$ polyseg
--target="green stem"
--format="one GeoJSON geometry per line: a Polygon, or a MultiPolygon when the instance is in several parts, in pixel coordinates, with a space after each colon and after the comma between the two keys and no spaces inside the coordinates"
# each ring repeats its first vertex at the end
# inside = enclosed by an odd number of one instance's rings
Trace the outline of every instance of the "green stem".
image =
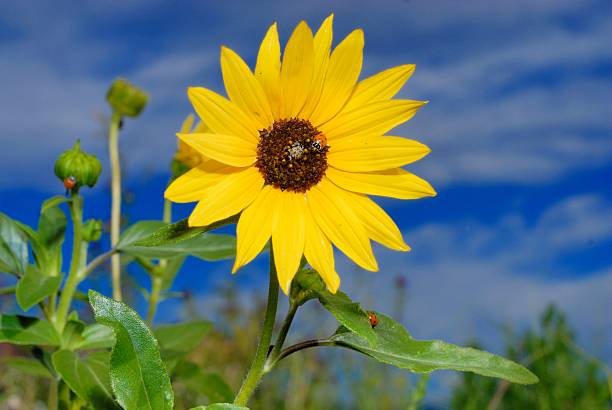
{"type": "Polygon", "coordinates": [[[152,325],[159,301],[159,297],[162,289],[163,279],[159,276],[152,276],[152,288],[148,306],[147,317],[146,321],[150,325],[152,325]]]}
{"type": "Polygon", "coordinates": [[[299,305],[293,302],[290,306],[287,314],[283,322],[283,324],[277,337],[274,346],[267,359],[263,370],[265,374],[272,370],[277,359],[281,352],[282,347],[284,343],[293,320],[298,309],[299,305]]]}
{"type": "MultiPolygon", "coordinates": [[[[145,267],[151,276],[152,280],[152,285],[147,314],[147,324],[152,325],[159,301],[160,294],[162,290],[163,278],[158,275],[160,274],[165,275],[165,271],[167,266],[167,259],[161,259],[158,266],[152,265],[148,267],[145,267]]],[[[172,216],[172,203],[166,199],[164,200],[163,217],[163,221],[167,224],[171,222],[172,216]]],[[[139,262],[143,263],[143,267],[148,261],[139,259],[139,262]]]]}
{"type": "Polygon", "coordinates": [[[57,321],[57,326],[58,330],[62,331],[69,311],[74,294],[79,283],[79,269],[81,266],[81,262],[82,230],[82,212],[83,200],[81,196],[75,195],[69,203],[70,210],[73,226],[73,238],[72,257],[68,277],[62,291],[56,315],[57,321]]]}
{"type": "Polygon", "coordinates": [[[95,258],[88,264],[85,267],[80,273],[79,278],[80,276],[81,280],[88,276],[92,272],[98,267],[103,264],[106,260],[112,256],[117,252],[116,249],[112,249],[99,255],[95,258]]]}
{"type": "Polygon", "coordinates": [[[55,378],[51,378],[49,386],[49,391],[47,403],[48,407],[49,410],[57,410],[58,408],[58,382],[55,378]]]}
{"type": "Polygon", "coordinates": [[[348,346],[342,345],[334,341],[328,340],[307,340],[288,347],[281,352],[276,360],[272,365],[273,366],[280,361],[288,356],[301,350],[314,347],[331,346],[345,347],[351,350],[355,350],[348,346]]]}
{"type": "Polygon", "coordinates": [[[0,288],[0,296],[5,295],[7,295],[15,293],[16,289],[16,286],[7,286],[9,287],[4,287],[0,288]]]}
{"type": "MultiPolygon", "coordinates": [[[[121,207],[121,174],[118,139],[119,137],[119,126],[121,119],[121,114],[114,112],[111,119],[109,130],[109,153],[111,165],[111,188],[112,198],[111,221],[111,244],[114,249],[119,241],[120,229],[121,207]]],[[[122,297],[121,286],[121,274],[120,255],[114,254],[111,260],[113,296],[115,300],[121,301],[122,297]]]]}
{"type": "Polygon", "coordinates": [[[273,332],[277,309],[279,288],[272,247],[270,250],[270,261],[269,282],[268,299],[262,332],[253,361],[238,393],[235,398],[234,403],[239,406],[245,406],[254,392],[264,374],[264,368],[273,332]]]}
{"type": "Polygon", "coordinates": [[[172,202],[167,199],[164,199],[163,217],[163,221],[166,223],[171,223],[172,215],[172,202]]]}

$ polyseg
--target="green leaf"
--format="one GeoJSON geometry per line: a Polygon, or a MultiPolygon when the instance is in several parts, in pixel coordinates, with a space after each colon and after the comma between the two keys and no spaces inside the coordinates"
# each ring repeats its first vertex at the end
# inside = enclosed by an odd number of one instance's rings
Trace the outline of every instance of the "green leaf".
{"type": "MultiPolygon", "coordinates": [[[[68,202],[68,198],[62,197],[54,197],[45,201],[42,205],[38,225],[37,237],[46,251],[46,265],[40,265],[42,271],[48,275],[53,276],[57,275],[61,272],[62,256],[62,245],[64,242],[67,220],[65,213],[57,206],[62,203],[68,202]]],[[[36,256],[37,251],[33,244],[32,249],[36,256]]]]}
{"type": "Polygon", "coordinates": [[[370,324],[367,313],[360,307],[358,303],[354,303],[345,293],[338,291],[335,295],[327,290],[318,291],[318,297],[321,303],[338,321],[342,325],[348,329],[366,340],[372,346],[376,345],[377,341],[377,335],[370,324]]]}
{"type": "Polygon", "coordinates": [[[379,321],[374,330],[378,337],[378,344],[373,347],[362,337],[342,327],[329,339],[343,346],[351,348],[374,358],[381,362],[389,364],[418,373],[428,373],[434,370],[445,369],[467,371],[486,376],[502,378],[514,383],[527,384],[537,383],[538,379],[532,372],[522,366],[504,358],[485,352],[470,348],[460,347],[440,341],[420,341],[414,340],[403,326],[384,315],[376,313],[379,321]]]}
{"type": "Polygon", "coordinates": [[[234,397],[234,393],[220,375],[203,371],[202,368],[190,362],[183,361],[174,369],[174,374],[178,380],[195,393],[206,396],[211,403],[220,402],[227,402],[232,401],[234,397]]]}
{"type": "Polygon", "coordinates": [[[50,322],[31,317],[15,315],[6,315],[0,314],[0,342],[5,342],[18,345],[35,345],[56,346],[60,346],[60,338],[55,328],[50,322]]]}
{"type": "Polygon", "coordinates": [[[114,331],[116,342],[111,352],[110,373],[113,390],[118,401],[125,410],[143,410],[172,409],[174,401],[173,393],[169,377],[160,356],[158,345],[151,331],[134,310],[123,303],[112,300],[90,289],[89,298],[96,320],[100,323],[108,326],[114,331]]]}
{"type": "Polygon", "coordinates": [[[164,325],[156,327],[153,332],[158,342],[165,357],[169,357],[188,353],[195,349],[202,341],[204,337],[212,328],[212,323],[207,321],[195,321],[192,322],[168,325],[164,325]]]}
{"type": "Polygon", "coordinates": [[[167,225],[161,221],[150,220],[148,221],[140,221],[133,224],[126,229],[121,235],[120,240],[118,243],[118,248],[127,247],[140,240],[147,237],[161,229],[167,225]]]}
{"type": "Polygon", "coordinates": [[[109,348],[113,346],[115,342],[115,338],[111,328],[97,323],[86,326],[82,332],[79,339],[70,346],[71,349],[78,350],[96,349],[109,348]]]}
{"type": "Polygon", "coordinates": [[[160,259],[191,255],[209,261],[214,261],[234,257],[236,248],[235,237],[228,235],[204,234],[206,228],[187,228],[185,224],[180,223],[168,225],[158,221],[141,221],[126,230],[117,246],[118,251],[139,257],[160,259]]]}
{"type": "Polygon", "coordinates": [[[52,376],[48,369],[38,360],[32,358],[24,357],[12,356],[0,358],[0,362],[7,366],[29,375],[50,378],[52,378],[52,376]]]}
{"type": "Polygon", "coordinates": [[[135,245],[146,247],[156,247],[179,243],[186,240],[196,237],[204,233],[226,225],[236,223],[239,217],[236,215],[203,227],[189,227],[187,218],[175,223],[166,225],[150,235],[138,241],[135,245]]]}
{"type": "Polygon", "coordinates": [[[38,270],[36,266],[29,264],[24,275],[19,281],[16,287],[16,296],[17,302],[22,309],[26,311],[49,296],[57,292],[62,280],[62,276],[47,276],[38,270]]]}
{"type": "Polygon", "coordinates": [[[41,211],[39,212],[43,213],[45,212],[50,208],[57,207],[62,204],[64,203],[68,203],[72,202],[72,197],[68,196],[64,196],[56,195],[44,201],[41,207],[41,211]]]}
{"type": "Polygon", "coordinates": [[[184,255],[180,257],[172,258],[166,260],[166,266],[164,271],[162,274],[162,290],[166,291],[170,289],[178,272],[181,268],[186,258],[184,255]]]}
{"type": "Polygon", "coordinates": [[[198,406],[191,409],[189,410],[249,410],[249,408],[241,406],[239,406],[229,403],[214,403],[216,404],[212,404],[205,406],[198,406]]]}
{"type": "Polygon", "coordinates": [[[94,406],[94,408],[107,409],[119,408],[113,398],[109,374],[109,353],[104,351],[94,352],[83,358],[73,352],[66,350],[60,350],[52,354],[52,362],[55,369],[65,383],[82,399],[94,406]]]}
{"type": "Polygon", "coordinates": [[[16,221],[14,221],[5,214],[0,212],[0,272],[7,272],[18,276],[24,273],[29,260],[27,240],[26,236],[19,227],[16,221]]]}

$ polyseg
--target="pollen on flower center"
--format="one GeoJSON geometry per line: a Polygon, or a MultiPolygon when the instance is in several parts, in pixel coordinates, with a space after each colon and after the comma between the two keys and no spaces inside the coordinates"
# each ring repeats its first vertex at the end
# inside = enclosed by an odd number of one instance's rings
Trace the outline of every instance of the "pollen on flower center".
{"type": "Polygon", "coordinates": [[[287,190],[297,192],[305,192],[311,187],[319,182],[327,170],[327,152],[329,148],[326,143],[326,137],[307,120],[293,118],[275,121],[271,127],[260,131],[260,140],[258,145],[256,166],[263,176],[266,184],[272,185],[282,190],[287,190]]]}

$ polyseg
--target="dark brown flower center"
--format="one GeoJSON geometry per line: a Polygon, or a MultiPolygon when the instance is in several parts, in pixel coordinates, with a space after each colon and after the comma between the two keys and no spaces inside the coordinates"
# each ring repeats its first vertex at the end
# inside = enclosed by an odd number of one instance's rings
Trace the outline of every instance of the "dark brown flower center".
{"type": "Polygon", "coordinates": [[[325,136],[307,120],[293,118],[275,121],[271,128],[260,131],[260,140],[258,146],[256,166],[264,177],[266,184],[272,185],[282,190],[287,190],[295,192],[305,192],[311,187],[319,182],[327,169],[327,153],[329,149],[327,145],[325,136]]]}

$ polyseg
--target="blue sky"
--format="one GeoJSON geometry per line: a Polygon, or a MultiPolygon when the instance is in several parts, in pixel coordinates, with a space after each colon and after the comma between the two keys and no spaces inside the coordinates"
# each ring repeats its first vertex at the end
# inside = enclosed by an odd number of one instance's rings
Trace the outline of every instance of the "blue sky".
{"type": "MultiPolygon", "coordinates": [[[[190,85],[205,86],[223,93],[219,63],[219,49],[222,44],[236,50],[253,66],[258,45],[269,24],[278,20],[282,42],[301,18],[316,28],[332,10],[335,14],[335,44],[355,27],[363,27],[366,35],[363,77],[397,64],[416,63],[416,72],[399,95],[404,98],[425,99],[431,102],[395,133],[419,140],[432,147],[432,154],[409,169],[430,181],[440,193],[436,198],[414,201],[381,200],[382,204],[398,222],[413,252],[393,253],[376,246],[381,272],[362,273],[340,256],[341,288],[386,311],[396,274],[408,277],[410,296],[405,318],[416,338],[444,338],[458,343],[476,337],[499,347],[499,324],[507,322],[522,326],[532,322],[550,300],[567,311],[585,347],[611,361],[612,317],[609,313],[612,290],[612,110],[612,7],[608,1],[556,1],[470,2],[413,0],[372,2],[346,0],[297,2],[265,1],[167,1],[53,2],[3,1],[0,5],[0,165],[0,211],[32,224],[36,220],[39,201],[62,190],[52,173],[53,159],[80,137],[83,146],[107,162],[103,121],[109,114],[103,95],[114,77],[124,76],[150,92],[152,101],[138,121],[127,120],[121,140],[128,189],[136,195],[128,210],[133,220],[159,218],[163,191],[176,142],[173,135],[190,109],[185,90],[190,85]]],[[[191,261],[175,286],[204,294],[221,281],[233,280],[245,291],[263,286],[265,258],[230,279],[228,262],[211,266],[191,261]]],[[[87,194],[89,216],[107,218],[109,168],[105,168],[100,186],[87,194]]],[[[190,207],[179,207],[177,214],[186,216],[190,207]]]]}

